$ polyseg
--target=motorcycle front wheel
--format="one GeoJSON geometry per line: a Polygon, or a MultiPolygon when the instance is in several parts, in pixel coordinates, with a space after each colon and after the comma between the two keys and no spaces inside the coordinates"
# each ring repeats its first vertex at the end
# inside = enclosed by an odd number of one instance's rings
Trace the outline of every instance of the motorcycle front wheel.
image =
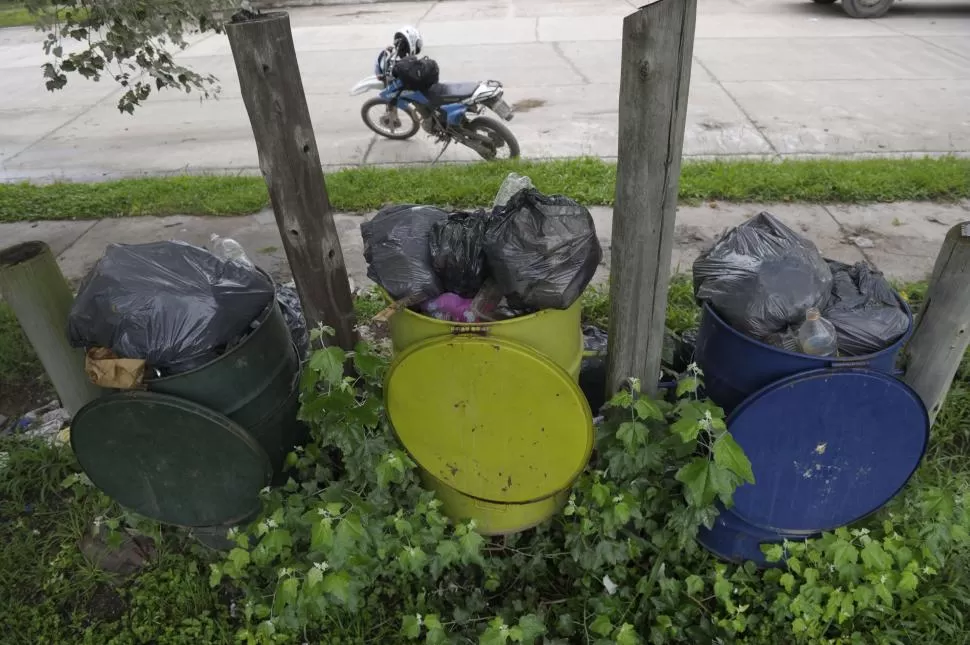
{"type": "Polygon", "coordinates": [[[486,137],[494,151],[476,151],[486,160],[509,159],[519,157],[520,153],[519,145],[513,133],[502,123],[489,117],[478,117],[469,121],[465,127],[480,137],[486,137]]]}
{"type": "Polygon", "coordinates": [[[401,109],[376,96],[363,103],[361,110],[361,116],[366,126],[379,135],[394,140],[405,140],[414,136],[420,128],[419,120],[411,110],[401,109]]]}

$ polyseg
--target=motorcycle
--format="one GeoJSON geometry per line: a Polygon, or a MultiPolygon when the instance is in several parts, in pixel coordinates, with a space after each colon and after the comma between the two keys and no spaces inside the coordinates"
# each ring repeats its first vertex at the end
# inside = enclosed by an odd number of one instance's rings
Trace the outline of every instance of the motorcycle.
{"type": "Polygon", "coordinates": [[[393,58],[382,54],[375,65],[375,74],[358,82],[351,90],[351,95],[358,95],[377,89],[379,95],[364,102],[361,109],[361,116],[366,126],[379,135],[394,140],[405,140],[411,138],[421,129],[445,144],[434,161],[438,160],[452,142],[457,142],[470,148],[486,160],[518,157],[520,153],[519,145],[513,134],[501,121],[482,115],[487,107],[505,121],[511,121],[514,115],[511,108],[503,99],[504,87],[497,81],[450,83],[436,83],[425,92],[406,90],[398,79],[394,79],[390,72],[394,62],[393,58]]]}

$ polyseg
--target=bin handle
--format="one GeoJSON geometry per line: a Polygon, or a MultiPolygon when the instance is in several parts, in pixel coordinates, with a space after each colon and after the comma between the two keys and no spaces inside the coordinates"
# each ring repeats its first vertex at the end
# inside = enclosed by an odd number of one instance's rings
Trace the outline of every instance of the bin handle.
{"type": "Polygon", "coordinates": [[[454,325],[451,330],[452,335],[458,336],[461,335],[470,335],[487,336],[491,333],[487,326],[477,325],[469,325],[454,325]]]}

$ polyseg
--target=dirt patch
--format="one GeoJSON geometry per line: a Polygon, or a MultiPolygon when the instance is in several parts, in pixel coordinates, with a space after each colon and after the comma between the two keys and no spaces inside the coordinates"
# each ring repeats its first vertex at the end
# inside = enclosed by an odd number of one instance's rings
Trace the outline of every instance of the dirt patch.
{"type": "Polygon", "coordinates": [[[514,112],[526,112],[544,106],[547,102],[546,100],[529,98],[515,102],[512,106],[514,112]]]}
{"type": "Polygon", "coordinates": [[[125,602],[117,592],[109,586],[105,585],[99,585],[95,590],[87,605],[87,609],[92,618],[99,620],[108,622],[117,620],[124,614],[126,607],[125,602]]]}

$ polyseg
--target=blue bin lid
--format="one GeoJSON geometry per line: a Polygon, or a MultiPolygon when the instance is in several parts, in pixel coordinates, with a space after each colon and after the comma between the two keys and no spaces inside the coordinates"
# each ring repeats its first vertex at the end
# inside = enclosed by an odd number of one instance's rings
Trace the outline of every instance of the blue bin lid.
{"type": "Polygon", "coordinates": [[[929,424],[926,409],[916,393],[904,383],[889,375],[864,369],[813,370],[780,380],[749,396],[729,417],[727,426],[752,463],[756,484],[742,486],[735,492],[733,512],[747,522],[770,531],[793,532],[813,532],[829,530],[855,522],[884,505],[904,486],[919,464],[928,442],[929,424]]]}

